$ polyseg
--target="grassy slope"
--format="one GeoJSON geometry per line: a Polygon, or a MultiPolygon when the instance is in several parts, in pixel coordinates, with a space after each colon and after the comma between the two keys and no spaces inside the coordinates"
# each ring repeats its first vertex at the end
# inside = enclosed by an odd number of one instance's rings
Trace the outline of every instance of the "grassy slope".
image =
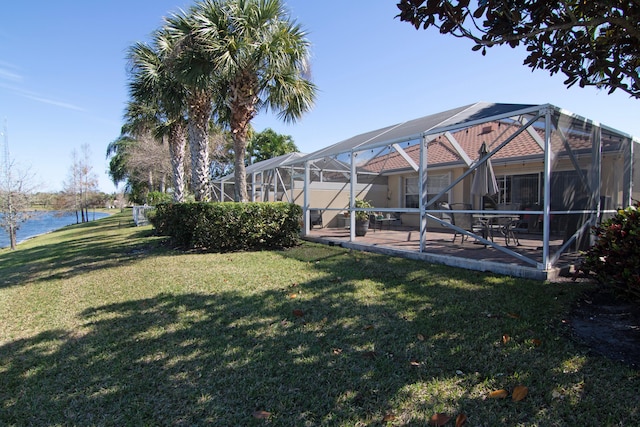
{"type": "Polygon", "coordinates": [[[554,285],[497,276],[311,244],[284,251],[222,254],[181,253],[164,248],[148,229],[131,227],[129,212],[84,225],[73,226],[20,244],[16,252],[0,251],[0,425],[276,425],[280,426],[329,425],[423,425],[434,413],[467,414],[469,425],[607,426],[640,424],[639,373],[590,354],[568,338],[568,325],[562,320],[583,284],[554,285]],[[510,392],[521,383],[530,389],[523,401],[487,398],[491,391],[503,388],[510,392]]]}

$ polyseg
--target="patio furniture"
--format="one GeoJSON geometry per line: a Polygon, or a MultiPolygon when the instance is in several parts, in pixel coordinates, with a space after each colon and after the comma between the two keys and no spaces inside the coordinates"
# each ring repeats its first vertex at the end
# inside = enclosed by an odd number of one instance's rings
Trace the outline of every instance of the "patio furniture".
{"type": "Polygon", "coordinates": [[[482,225],[484,229],[483,235],[489,236],[489,239],[493,242],[496,235],[504,237],[506,246],[510,246],[513,244],[520,245],[519,241],[514,231],[514,227],[520,220],[520,216],[518,215],[493,213],[487,212],[480,214],[474,214],[473,217],[477,219],[482,225]]]}
{"type": "Polygon", "coordinates": [[[400,220],[393,215],[389,214],[385,215],[379,214],[373,215],[373,213],[370,217],[370,224],[375,232],[376,227],[381,231],[386,224],[387,229],[390,230],[392,225],[393,225],[400,220]]]}
{"type": "MultiPolygon", "coordinates": [[[[450,209],[452,212],[443,214],[450,217],[451,224],[476,234],[482,234],[485,239],[487,234],[483,233],[484,229],[483,225],[473,219],[472,213],[458,212],[454,212],[460,210],[471,210],[471,205],[463,203],[457,203],[449,204],[444,202],[440,205],[445,209],[450,209]]],[[[453,242],[455,242],[458,235],[460,234],[462,244],[468,236],[455,230],[454,231],[454,235],[453,242]]]]}

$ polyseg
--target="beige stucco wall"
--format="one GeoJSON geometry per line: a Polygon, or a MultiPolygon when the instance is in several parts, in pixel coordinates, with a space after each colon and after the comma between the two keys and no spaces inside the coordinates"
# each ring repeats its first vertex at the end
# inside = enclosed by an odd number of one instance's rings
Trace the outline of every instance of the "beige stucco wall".
{"type": "MultiPolygon", "coordinates": [[[[337,217],[344,217],[344,212],[349,208],[350,200],[350,184],[334,183],[324,183],[316,182],[310,184],[309,203],[309,209],[322,209],[323,227],[337,227],[343,225],[337,217]]],[[[355,187],[356,193],[355,198],[369,200],[374,207],[381,207],[385,205],[386,201],[387,186],[383,185],[373,185],[357,184],[355,187]]],[[[294,189],[294,203],[303,205],[303,196],[302,187],[294,189]]]]}

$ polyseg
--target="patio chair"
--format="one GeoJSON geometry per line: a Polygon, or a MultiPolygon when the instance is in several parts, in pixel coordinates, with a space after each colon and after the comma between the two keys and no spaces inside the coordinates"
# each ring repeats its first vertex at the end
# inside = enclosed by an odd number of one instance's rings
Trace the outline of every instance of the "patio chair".
{"type": "Polygon", "coordinates": [[[514,244],[517,246],[521,245],[515,232],[515,229],[520,220],[518,219],[516,220],[512,218],[506,216],[504,217],[498,217],[494,220],[489,223],[490,231],[490,235],[492,242],[495,235],[499,235],[505,238],[505,246],[510,246],[514,244]]]}
{"type": "MultiPolygon", "coordinates": [[[[485,234],[483,225],[475,221],[471,213],[454,212],[454,210],[471,210],[471,205],[463,203],[454,203],[450,205],[447,203],[442,203],[443,208],[453,210],[450,214],[452,225],[454,225],[475,234],[485,234]]],[[[457,236],[461,235],[461,244],[468,236],[455,230],[453,241],[455,243],[457,236]]]]}

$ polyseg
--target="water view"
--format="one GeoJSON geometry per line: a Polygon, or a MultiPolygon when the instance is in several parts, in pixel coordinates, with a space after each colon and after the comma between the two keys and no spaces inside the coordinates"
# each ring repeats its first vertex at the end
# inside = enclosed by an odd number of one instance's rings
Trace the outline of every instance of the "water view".
{"type": "MultiPolygon", "coordinates": [[[[34,217],[21,224],[17,234],[17,239],[18,243],[25,240],[38,235],[53,231],[68,225],[75,224],[77,221],[75,213],[52,211],[40,212],[35,213],[34,217]]],[[[10,243],[8,235],[4,230],[0,229],[0,248],[8,247],[10,243]]],[[[99,219],[108,216],[108,213],[89,212],[89,220],[99,219]]]]}

